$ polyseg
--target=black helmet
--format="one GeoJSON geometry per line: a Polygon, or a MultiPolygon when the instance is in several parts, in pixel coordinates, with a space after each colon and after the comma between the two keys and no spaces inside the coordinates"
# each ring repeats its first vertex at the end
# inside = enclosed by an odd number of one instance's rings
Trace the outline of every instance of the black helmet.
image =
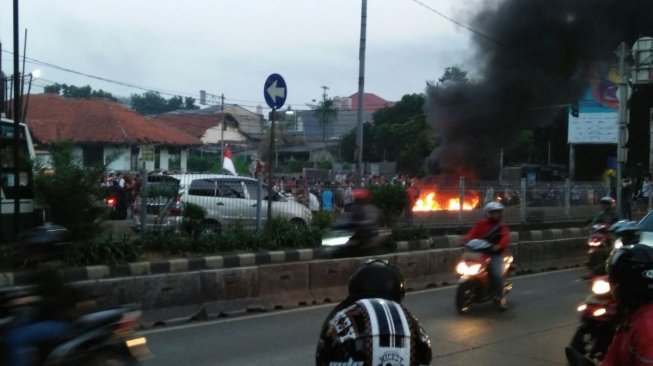
{"type": "Polygon", "coordinates": [[[646,302],[653,299],[653,248],[643,244],[629,245],[613,250],[606,263],[606,269],[608,274],[615,298],[620,302],[626,304],[636,304],[646,302]]]}
{"type": "Polygon", "coordinates": [[[430,364],[432,356],[430,339],[415,317],[410,314],[406,309],[396,302],[377,298],[358,300],[351,305],[330,315],[325,322],[321,331],[316,352],[316,366],[322,366],[345,365],[349,366],[376,365],[395,365],[414,366],[430,364]]]}
{"type": "Polygon", "coordinates": [[[612,197],[608,196],[605,196],[600,199],[600,204],[603,205],[608,205],[612,206],[614,204],[614,200],[612,197]]]}
{"type": "Polygon", "coordinates": [[[401,303],[405,294],[405,287],[403,277],[398,269],[385,261],[377,259],[373,259],[360,266],[351,276],[349,282],[349,296],[356,299],[371,298],[380,298],[401,303]]]}

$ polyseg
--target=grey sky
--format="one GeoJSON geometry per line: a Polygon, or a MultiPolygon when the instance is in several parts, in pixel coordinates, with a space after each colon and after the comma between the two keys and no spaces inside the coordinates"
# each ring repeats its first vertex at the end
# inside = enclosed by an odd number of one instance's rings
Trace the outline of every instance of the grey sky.
{"type": "MultiPolygon", "coordinates": [[[[282,75],[288,85],[287,105],[300,110],[314,99],[321,99],[322,85],[329,86],[328,96],[347,96],[357,92],[361,0],[220,0],[216,1],[128,0],[22,0],[20,6],[21,52],[23,30],[28,28],[27,57],[85,73],[184,96],[199,97],[200,88],[212,94],[224,94],[227,102],[252,107],[265,104],[263,97],[263,83],[268,75],[275,72],[282,75]]],[[[471,69],[470,33],[410,0],[369,0],[365,90],[389,100],[399,100],[404,94],[424,92],[425,81],[438,78],[446,66],[458,64],[471,69]]],[[[34,91],[41,92],[43,85],[54,82],[90,86],[124,96],[143,91],[85,77],[27,62],[27,73],[37,68],[44,74],[34,91]]],[[[473,2],[454,0],[420,0],[425,4],[464,22],[466,12],[473,2]]],[[[11,0],[0,3],[0,38],[5,51],[12,51],[11,0]]],[[[3,53],[2,67],[7,74],[12,72],[11,54],[3,53]]]]}

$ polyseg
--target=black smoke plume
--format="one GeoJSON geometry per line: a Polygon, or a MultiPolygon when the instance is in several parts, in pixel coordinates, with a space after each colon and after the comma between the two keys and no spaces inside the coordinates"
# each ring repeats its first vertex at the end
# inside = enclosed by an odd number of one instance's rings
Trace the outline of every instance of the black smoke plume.
{"type": "MultiPolygon", "coordinates": [[[[609,67],[617,62],[615,51],[623,40],[629,49],[635,40],[642,36],[653,36],[653,0],[505,0],[500,2],[490,0],[467,22],[480,33],[473,36],[480,79],[467,83],[453,83],[427,86],[427,119],[436,131],[439,143],[427,161],[427,170],[432,174],[462,175],[485,179],[496,179],[498,175],[500,148],[510,147],[522,128],[549,124],[565,105],[579,98],[598,68],[609,67]]],[[[566,143],[567,136],[560,136],[558,143],[566,143]]]]}

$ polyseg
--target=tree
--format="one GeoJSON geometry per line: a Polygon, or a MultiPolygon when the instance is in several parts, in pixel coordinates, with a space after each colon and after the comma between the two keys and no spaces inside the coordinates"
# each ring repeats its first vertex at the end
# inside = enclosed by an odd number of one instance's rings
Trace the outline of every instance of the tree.
{"type": "Polygon", "coordinates": [[[141,95],[137,94],[131,94],[131,105],[134,110],[139,113],[145,115],[156,114],[160,114],[169,111],[168,107],[168,103],[166,99],[161,96],[160,93],[153,91],[147,91],[141,95]]]}
{"type": "Polygon", "coordinates": [[[329,123],[337,118],[338,111],[332,99],[324,99],[313,112],[323,130],[323,140],[326,144],[326,135],[327,127],[329,123]]]}
{"type": "Polygon", "coordinates": [[[72,145],[68,143],[59,143],[50,148],[52,169],[39,169],[34,179],[36,196],[41,203],[50,210],[53,223],[65,226],[71,233],[73,240],[85,240],[90,239],[101,231],[99,220],[106,211],[101,202],[104,197],[100,184],[101,178],[106,170],[106,165],[101,165],[86,167],[79,158],[75,156],[72,145]]]}
{"type": "Polygon", "coordinates": [[[131,103],[132,109],[141,114],[145,115],[160,114],[176,110],[192,110],[199,109],[199,107],[195,105],[195,99],[190,97],[183,98],[180,96],[174,96],[169,99],[162,97],[159,92],[153,91],[148,91],[142,94],[131,94],[131,103]]]}
{"type": "Polygon", "coordinates": [[[98,90],[93,90],[91,94],[91,97],[94,98],[101,98],[110,100],[115,102],[117,100],[111,93],[103,91],[102,89],[98,90]]]}
{"type": "Polygon", "coordinates": [[[184,98],[184,108],[182,109],[189,110],[195,110],[200,109],[200,107],[196,105],[195,106],[196,99],[191,97],[188,97],[184,98]]]}
{"type": "Polygon", "coordinates": [[[469,80],[467,77],[467,71],[463,70],[460,66],[450,66],[445,69],[443,76],[438,79],[438,83],[444,83],[448,81],[459,83],[457,82],[468,82],[469,80]]]}
{"type": "Polygon", "coordinates": [[[108,99],[114,101],[118,101],[111,93],[103,91],[102,89],[98,90],[93,90],[90,85],[80,87],[73,85],[55,83],[44,87],[44,93],[51,93],[61,95],[67,98],[79,98],[84,99],[97,98],[101,98],[108,99]]]}
{"type": "MultiPolygon", "coordinates": [[[[425,96],[421,94],[406,95],[394,106],[381,109],[373,114],[374,124],[364,124],[363,160],[371,162],[384,160],[397,162],[399,172],[415,175],[423,175],[424,160],[431,152],[435,145],[435,139],[434,132],[426,122],[424,111],[425,96]]],[[[340,146],[343,155],[348,161],[353,162],[353,152],[356,146],[355,141],[356,134],[355,129],[341,139],[340,146]]]]}

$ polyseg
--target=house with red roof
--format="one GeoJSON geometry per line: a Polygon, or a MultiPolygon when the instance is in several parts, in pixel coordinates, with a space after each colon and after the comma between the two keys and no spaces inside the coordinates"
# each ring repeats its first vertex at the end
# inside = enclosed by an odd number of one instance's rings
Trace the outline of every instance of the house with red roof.
{"type": "Polygon", "coordinates": [[[203,144],[201,140],[160,120],[143,116],[121,104],[105,99],[81,99],[67,98],[54,94],[33,94],[25,102],[27,106],[25,120],[32,133],[37,149],[43,152],[41,160],[48,160],[47,148],[57,142],[69,142],[73,144],[75,154],[86,164],[104,163],[111,160],[107,169],[117,171],[132,171],[141,169],[143,162],[138,159],[141,151],[154,151],[154,161],[145,161],[145,169],[150,170],[175,170],[186,171],[189,148],[203,144]]]}
{"type": "Polygon", "coordinates": [[[154,116],[159,120],[163,121],[170,126],[184,132],[201,140],[203,144],[202,149],[208,152],[219,152],[223,141],[233,151],[240,151],[250,149],[258,143],[262,135],[263,116],[247,111],[243,113],[244,108],[230,105],[224,107],[224,112],[220,106],[215,106],[199,110],[183,110],[170,112],[154,116]]]}

